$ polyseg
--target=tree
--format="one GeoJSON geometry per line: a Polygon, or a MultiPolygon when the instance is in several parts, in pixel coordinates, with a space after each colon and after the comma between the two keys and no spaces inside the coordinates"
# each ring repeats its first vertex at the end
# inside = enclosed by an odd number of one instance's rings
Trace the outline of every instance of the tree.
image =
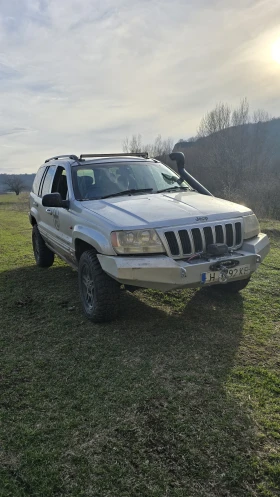
{"type": "Polygon", "coordinates": [[[155,140],[154,143],[150,144],[147,145],[146,148],[151,158],[152,157],[160,157],[167,156],[172,152],[174,144],[172,139],[170,137],[166,139],[162,139],[161,135],[158,135],[155,140]]]}
{"type": "Polygon", "coordinates": [[[5,180],[5,182],[7,186],[9,191],[12,191],[16,193],[16,195],[20,195],[18,194],[25,188],[25,184],[24,183],[20,177],[16,175],[9,175],[5,180]]]}
{"type": "Polygon", "coordinates": [[[173,148],[173,142],[172,138],[162,139],[161,135],[158,135],[153,143],[145,145],[142,144],[142,138],[141,134],[137,134],[139,135],[134,135],[130,138],[126,137],[123,143],[123,151],[126,153],[131,153],[148,152],[150,157],[166,157],[172,152],[173,148]]]}
{"type": "Polygon", "coordinates": [[[268,112],[262,109],[257,109],[253,114],[253,122],[255,123],[266,122],[272,120],[272,118],[268,112]]]}
{"type": "Polygon", "coordinates": [[[240,126],[249,123],[250,119],[249,112],[249,104],[247,99],[246,97],[241,100],[239,107],[238,107],[234,110],[233,110],[231,118],[231,125],[234,126],[240,126]]]}
{"type": "Polygon", "coordinates": [[[238,107],[232,111],[230,107],[227,103],[219,102],[216,106],[212,111],[206,113],[203,117],[200,123],[197,133],[198,137],[204,137],[223,130],[228,128],[232,126],[238,126],[246,124],[250,122],[249,108],[249,104],[246,97],[241,99],[240,103],[238,107]]]}
{"type": "Polygon", "coordinates": [[[206,113],[203,117],[201,121],[198,130],[198,134],[197,132],[198,137],[203,137],[208,136],[212,134],[227,128],[231,125],[231,109],[227,104],[220,102],[216,106],[212,111],[206,113]]]}
{"type": "Polygon", "coordinates": [[[237,107],[233,109],[226,103],[220,103],[212,110],[203,116],[200,123],[196,141],[189,147],[187,143],[177,145],[176,150],[181,150],[185,153],[186,161],[186,166],[190,173],[195,175],[214,195],[248,205],[261,216],[266,215],[280,217],[279,201],[276,202],[276,193],[280,189],[279,148],[278,142],[280,119],[273,119],[266,111],[259,109],[250,116],[247,98],[243,98],[237,107]]]}
{"type": "Polygon", "coordinates": [[[123,142],[123,152],[128,153],[139,153],[144,151],[142,145],[142,138],[140,134],[136,135],[131,135],[133,136],[129,139],[127,136],[123,142]]]}

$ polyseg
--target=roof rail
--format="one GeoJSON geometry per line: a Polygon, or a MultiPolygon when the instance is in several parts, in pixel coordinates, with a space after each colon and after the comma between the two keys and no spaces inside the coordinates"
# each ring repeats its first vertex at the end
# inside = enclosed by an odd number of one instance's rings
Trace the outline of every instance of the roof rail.
{"type": "Polygon", "coordinates": [[[64,155],[58,155],[50,158],[46,160],[45,159],[45,163],[46,163],[52,160],[57,160],[61,158],[69,158],[74,160],[79,161],[79,158],[75,155],[71,155],[68,154],[64,155]]]}
{"type": "Polygon", "coordinates": [[[133,156],[142,157],[147,159],[148,157],[148,152],[142,152],[138,153],[116,153],[98,154],[84,154],[80,155],[80,159],[78,160],[81,160],[85,158],[98,157],[120,157],[133,156]]]}

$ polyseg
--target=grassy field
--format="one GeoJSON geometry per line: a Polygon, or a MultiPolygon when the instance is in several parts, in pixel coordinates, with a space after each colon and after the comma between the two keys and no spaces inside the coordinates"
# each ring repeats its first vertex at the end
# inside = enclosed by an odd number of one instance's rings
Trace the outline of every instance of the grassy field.
{"type": "Polygon", "coordinates": [[[3,194],[0,198],[1,386],[0,497],[7,497],[137,497],[195,497],[280,496],[280,490],[280,401],[279,354],[280,311],[280,222],[267,221],[262,225],[271,238],[272,250],[247,289],[237,296],[214,294],[209,289],[184,291],[167,294],[147,290],[130,295],[124,292],[122,296],[122,312],[118,321],[105,325],[95,325],[84,319],[79,302],[76,273],[58,259],[50,270],[35,268],[31,246],[31,230],[28,222],[26,198],[3,194]]]}

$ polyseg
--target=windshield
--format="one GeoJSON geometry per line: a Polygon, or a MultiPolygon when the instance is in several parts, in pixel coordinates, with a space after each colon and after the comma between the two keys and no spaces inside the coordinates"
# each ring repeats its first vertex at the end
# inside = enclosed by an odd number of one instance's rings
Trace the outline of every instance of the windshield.
{"type": "Polygon", "coordinates": [[[192,190],[186,182],[181,180],[177,173],[163,164],[158,162],[152,162],[136,161],[130,162],[128,161],[123,163],[116,162],[99,164],[88,164],[72,167],[72,173],[74,192],[76,199],[81,200],[90,200],[103,198],[111,196],[136,194],[155,193],[168,190],[175,191],[192,190]]]}

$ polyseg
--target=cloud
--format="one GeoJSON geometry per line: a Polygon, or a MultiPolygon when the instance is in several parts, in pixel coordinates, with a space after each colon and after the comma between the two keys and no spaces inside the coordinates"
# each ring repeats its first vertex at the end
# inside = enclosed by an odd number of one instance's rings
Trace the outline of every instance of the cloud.
{"type": "Polygon", "coordinates": [[[20,128],[6,129],[1,129],[0,127],[0,136],[11,135],[24,133],[29,132],[33,131],[32,130],[24,128],[20,128]]]}
{"type": "Polygon", "coordinates": [[[6,168],[31,172],[36,170],[46,157],[60,153],[121,151],[122,142],[126,135],[142,133],[144,142],[152,141],[160,132],[164,136],[172,136],[175,140],[195,134],[200,118],[218,101],[225,100],[234,106],[242,97],[247,96],[253,107],[264,107],[273,115],[279,113],[277,105],[280,69],[269,57],[269,46],[280,34],[280,26],[276,24],[280,14],[279,0],[195,0],[88,0],[70,0],[58,2],[54,0],[0,0],[0,113],[1,117],[0,144],[6,168]]]}

